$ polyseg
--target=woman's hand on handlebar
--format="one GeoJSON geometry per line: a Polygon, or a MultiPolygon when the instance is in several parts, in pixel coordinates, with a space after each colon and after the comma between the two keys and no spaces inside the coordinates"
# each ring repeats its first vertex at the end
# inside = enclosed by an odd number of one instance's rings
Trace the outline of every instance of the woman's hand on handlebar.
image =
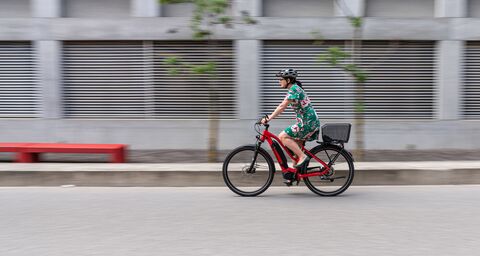
{"type": "Polygon", "coordinates": [[[262,118],[260,122],[261,124],[265,124],[269,122],[270,120],[269,116],[266,116],[262,118]]]}

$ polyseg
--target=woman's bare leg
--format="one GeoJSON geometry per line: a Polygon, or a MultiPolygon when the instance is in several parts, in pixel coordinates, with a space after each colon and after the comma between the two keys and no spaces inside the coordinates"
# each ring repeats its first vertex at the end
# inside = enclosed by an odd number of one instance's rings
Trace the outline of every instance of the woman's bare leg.
{"type": "MultiPolygon", "coordinates": [[[[303,145],[303,141],[299,140],[295,140],[299,147],[301,149],[303,145]]],[[[292,159],[293,165],[296,165],[297,163],[297,161],[293,160],[292,159]]]]}
{"type": "MultiPolygon", "coordinates": [[[[294,154],[298,156],[299,163],[300,162],[302,162],[306,156],[302,151],[301,148],[297,142],[297,141],[292,138],[287,134],[283,131],[279,134],[279,138],[284,145],[288,148],[294,152],[294,154]]],[[[296,164],[294,161],[294,165],[296,164]]]]}

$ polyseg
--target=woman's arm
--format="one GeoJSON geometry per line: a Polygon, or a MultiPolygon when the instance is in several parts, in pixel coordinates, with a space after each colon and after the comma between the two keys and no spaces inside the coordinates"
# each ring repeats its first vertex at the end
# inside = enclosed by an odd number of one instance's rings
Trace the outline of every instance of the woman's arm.
{"type": "Polygon", "coordinates": [[[282,113],[288,106],[294,100],[290,100],[286,98],[285,98],[282,103],[280,103],[277,107],[272,113],[272,114],[262,120],[262,123],[265,123],[273,119],[282,113]]]}

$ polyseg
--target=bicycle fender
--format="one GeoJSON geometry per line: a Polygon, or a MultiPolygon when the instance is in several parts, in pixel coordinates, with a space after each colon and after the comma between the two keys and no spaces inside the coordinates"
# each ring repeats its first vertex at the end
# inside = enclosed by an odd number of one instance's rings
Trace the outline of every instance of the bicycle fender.
{"type": "Polygon", "coordinates": [[[343,151],[347,153],[347,157],[353,162],[355,162],[354,157],[353,159],[353,154],[349,151],[344,148],[341,147],[337,145],[332,144],[328,144],[324,143],[316,146],[309,151],[312,151],[317,148],[332,147],[338,149],[339,151],[343,151]]]}

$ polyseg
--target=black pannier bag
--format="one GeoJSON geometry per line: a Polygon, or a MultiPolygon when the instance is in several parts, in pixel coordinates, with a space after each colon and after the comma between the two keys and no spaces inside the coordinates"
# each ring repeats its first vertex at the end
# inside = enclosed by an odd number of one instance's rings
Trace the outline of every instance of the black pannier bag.
{"type": "Polygon", "coordinates": [[[326,124],[322,126],[322,136],[323,142],[329,143],[330,142],[335,142],[346,143],[349,141],[351,126],[351,124],[347,123],[332,123],[330,124],[326,124]]]}

